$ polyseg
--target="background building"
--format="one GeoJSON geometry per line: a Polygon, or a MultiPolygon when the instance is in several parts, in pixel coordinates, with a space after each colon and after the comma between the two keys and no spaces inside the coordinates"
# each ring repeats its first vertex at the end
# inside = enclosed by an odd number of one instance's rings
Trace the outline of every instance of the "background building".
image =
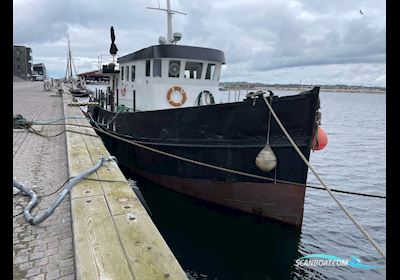
{"type": "Polygon", "coordinates": [[[23,46],[13,46],[13,75],[21,78],[26,80],[29,79],[32,73],[32,52],[31,48],[23,46]]]}
{"type": "Polygon", "coordinates": [[[42,63],[36,63],[38,64],[33,64],[33,68],[32,75],[33,80],[43,80],[47,78],[47,73],[45,65],[42,63]]]}
{"type": "Polygon", "coordinates": [[[110,79],[108,75],[102,74],[98,71],[94,70],[96,71],[87,72],[79,74],[77,75],[81,78],[85,78],[85,80],[91,82],[91,81],[104,82],[109,82],[109,78],[110,79]]]}

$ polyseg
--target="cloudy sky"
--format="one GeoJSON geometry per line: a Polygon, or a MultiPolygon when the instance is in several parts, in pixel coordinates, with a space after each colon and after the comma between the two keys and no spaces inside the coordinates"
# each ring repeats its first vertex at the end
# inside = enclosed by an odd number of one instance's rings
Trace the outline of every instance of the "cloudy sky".
{"type": "MultiPolygon", "coordinates": [[[[386,86],[386,4],[384,0],[306,0],[300,1],[280,0],[170,0],[173,9],[187,13],[187,16],[176,14],[173,18],[174,32],[181,32],[184,36],[179,44],[216,48],[224,51],[227,64],[223,67],[222,81],[242,81],[272,83],[335,84],[374,86],[386,86]]],[[[65,75],[67,50],[67,34],[70,38],[72,54],[79,72],[90,71],[97,68],[99,58],[109,61],[110,33],[110,26],[114,26],[119,57],[157,43],[160,35],[166,37],[166,16],[164,12],[146,9],[147,6],[166,8],[166,0],[114,0],[110,1],[98,0],[13,0],[13,40],[15,45],[24,45],[32,48],[33,63],[43,62],[51,76],[58,78],[65,75]]]]}

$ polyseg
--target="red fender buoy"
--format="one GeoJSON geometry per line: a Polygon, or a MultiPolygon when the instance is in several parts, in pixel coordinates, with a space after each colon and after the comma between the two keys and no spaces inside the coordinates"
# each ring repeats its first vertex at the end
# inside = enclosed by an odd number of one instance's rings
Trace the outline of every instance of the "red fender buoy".
{"type": "Polygon", "coordinates": [[[313,144],[313,150],[321,150],[327,145],[328,141],[328,137],[324,130],[320,127],[318,127],[317,136],[318,142],[314,137],[313,144]]]}

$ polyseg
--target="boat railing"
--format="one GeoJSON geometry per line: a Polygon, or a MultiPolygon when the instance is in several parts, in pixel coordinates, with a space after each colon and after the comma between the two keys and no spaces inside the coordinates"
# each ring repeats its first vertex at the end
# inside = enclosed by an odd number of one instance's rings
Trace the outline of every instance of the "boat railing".
{"type": "Polygon", "coordinates": [[[102,69],[102,66],[105,64],[109,65],[107,64],[111,63],[115,64],[116,69],[114,70],[118,70],[118,65],[116,62],[119,57],[119,55],[114,55],[114,56],[110,54],[106,53],[103,54],[99,54],[101,55],[97,56],[98,62],[98,69],[102,69]],[[104,57],[106,58],[103,58],[104,57]]]}
{"type": "Polygon", "coordinates": [[[220,91],[220,103],[229,102],[227,103],[234,102],[238,102],[244,99],[248,93],[253,91],[257,91],[259,89],[251,88],[229,88],[227,89],[222,90],[224,91],[220,91]]]}
{"type": "Polygon", "coordinates": [[[94,102],[98,102],[99,103],[101,107],[107,110],[114,111],[115,109],[115,104],[118,108],[118,89],[116,90],[116,94],[113,94],[113,93],[109,86],[106,91],[99,89],[95,89],[94,96],[93,95],[94,102]],[[116,101],[115,99],[116,96],[116,101]]]}
{"type": "MultiPolygon", "coordinates": [[[[108,87],[106,91],[100,89],[96,89],[93,97],[95,102],[98,102],[103,109],[114,111],[119,105],[118,94],[118,90],[117,88],[115,94],[113,94],[111,89],[108,87]]],[[[229,89],[219,92],[219,103],[224,103],[239,102],[246,98],[246,96],[251,92],[255,92],[259,89],[250,88],[245,89],[229,89]]]]}

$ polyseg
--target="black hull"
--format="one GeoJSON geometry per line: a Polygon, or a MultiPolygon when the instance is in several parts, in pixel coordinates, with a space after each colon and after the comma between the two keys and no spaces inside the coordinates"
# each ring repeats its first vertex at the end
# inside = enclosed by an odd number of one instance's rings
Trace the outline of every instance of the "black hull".
{"type": "MultiPolygon", "coordinates": [[[[273,119],[271,121],[270,144],[278,160],[277,169],[267,173],[259,170],[255,163],[255,158],[266,143],[268,116],[268,108],[262,99],[258,98],[254,103],[254,99],[248,99],[242,102],[176,109],[128,113],[120,113],[105,130],[165,152],[206,163],[239,171],[302,184],[306,183],[308,169],[287,140],[273,119]]],[[[294,184],[279,184],[269,181],[226,172],[186,162],[140,148],[100,133],[111,154],[115,155],[120,163],[140,175],[168,188],[196,197],[233,208],[274,219],[298,226],[302,223],[305,188],[294,184]]],[[[315,88],[311,91],[300,95],[273,98],[272,106],[288,131],[304,155],[308,160],[315,124],[315,115],[319,105],[319,88],[315,88]]],[[[95,106],[90,113],[97,122],[107,123],[116,114],[95,106]]]]}

